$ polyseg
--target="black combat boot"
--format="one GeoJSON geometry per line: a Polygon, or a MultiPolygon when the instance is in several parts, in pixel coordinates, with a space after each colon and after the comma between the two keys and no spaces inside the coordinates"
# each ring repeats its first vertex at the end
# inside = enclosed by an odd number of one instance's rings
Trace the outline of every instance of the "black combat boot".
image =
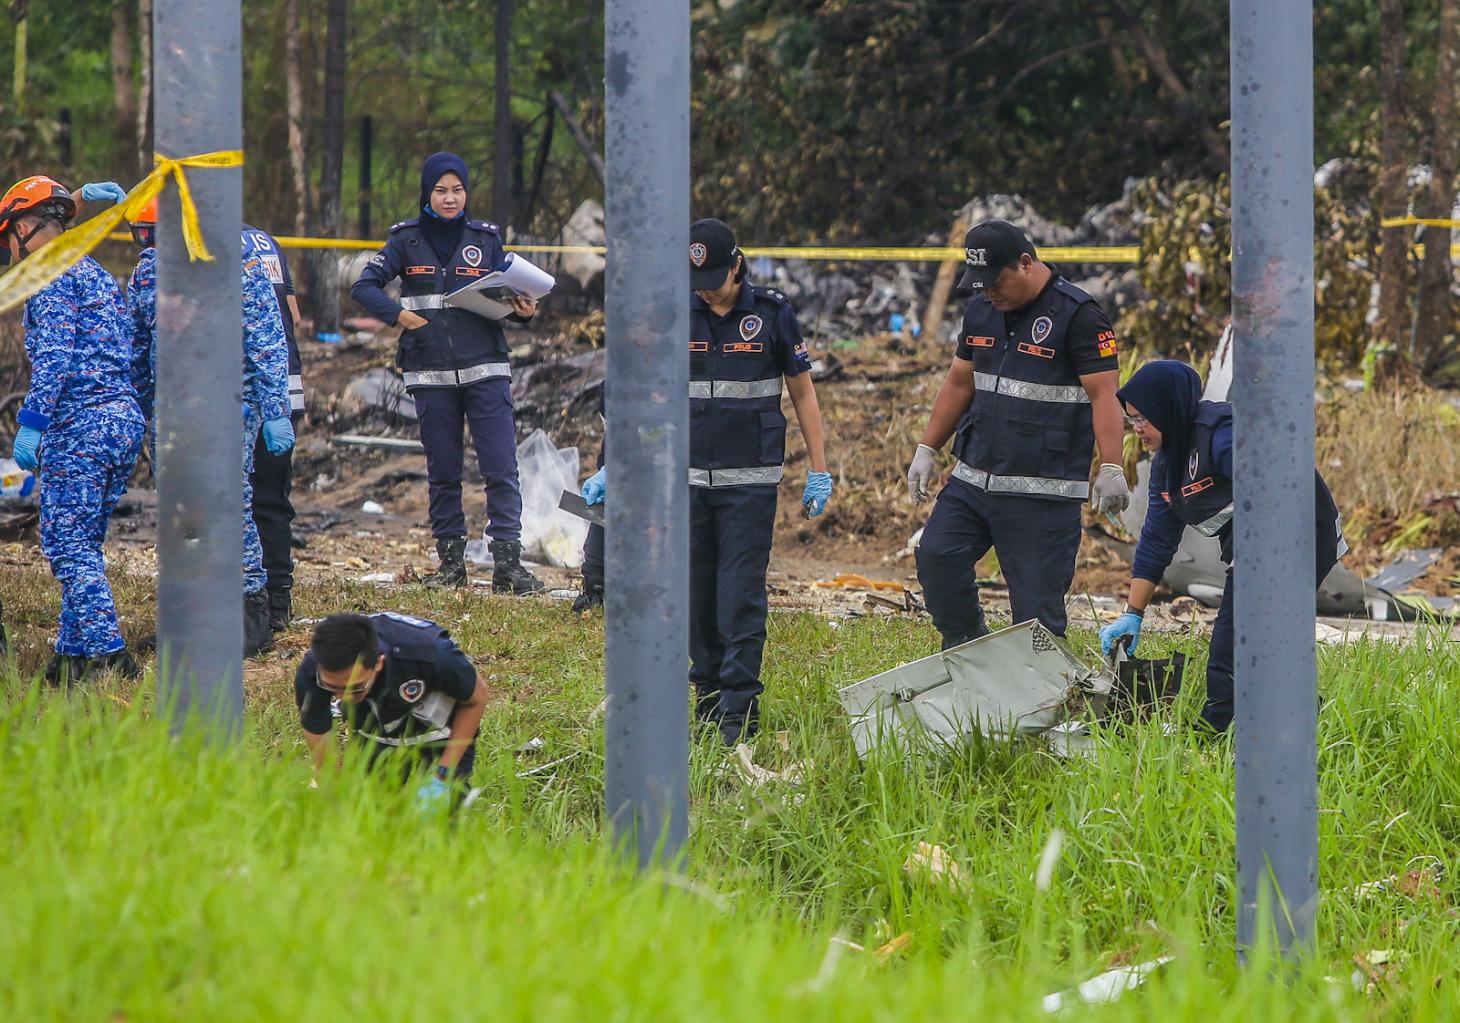
{"type": "Polygon", "coordinates": [[[142,672],[132,655],[124,648],[115,652],[86,659],[81,669],[80,680],[90,682],[97,675],[110,671],[117,671],[123,678],[134,680],[141,677],[142,672]]]}
{"type": "Polygon", "coordinates": [[[759,723],[758,708],[753,705],[747,714],[742,715],[736,714],[726,714],[721,717],[718,724],[723,745],[729,749],[741,743],[748,743],[759,733],[759,723]]]}
{"type": "Polygon", "coordinates": [[[585,579],[581,591],[572,605],[572,611],[576,614],[584,614],[604,605],[604,591],[602,582],[591,582],[585,579]]]}
{"type": "Polygon", "coordinates": [[[292,592],[290,588],[285,586],[267,588],[268,602],[268,618],[271,631],[278,632],[286,630],[292,621],[292,592]]]}
{"type": "Polygon", "coordinates": [[[437,540],[436,545],[440,563],[437,571],[426,576],[422,580],[425,586],[432,589],[465,586],[468,582],[465,560],[466,537],[452,537],[437,540]]]}
{"type": "Polygon", "coordinates": [[[713,688],[697,685],[692,685],[695,699],[694,708],[695,721],[704,724],[718,725],[720,718],[720,691],[718,687],[713,688]]]}
{"type": "Polygon", "coordinates": [[[84,674],[86,660],[85,656],[65,655],[55,653],[44,671],[44,679],[50,685],[63,688],[68,687],[74,682],[79,682],[84,674]]]}
{"type": "Polygon", "coordinates": [[[274,642],[269,620],[270,607],[268,594],[264,588],[245,596],[243,610],[243,657],[249,658],[272,649],[274,642]]]}
{"type": "Polygon", "coordinates": [[[493,592],[523,595],[538,592],[545,588],[545,584],[521,564],[521,543],[517,541],[491,541],[490,548],[494,563],[492,585],[493,592]]]}

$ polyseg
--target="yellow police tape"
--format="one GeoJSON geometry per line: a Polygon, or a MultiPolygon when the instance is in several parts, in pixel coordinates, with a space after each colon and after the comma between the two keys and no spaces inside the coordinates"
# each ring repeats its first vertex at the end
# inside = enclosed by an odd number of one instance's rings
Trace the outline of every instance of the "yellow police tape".
{"type": "MultiPolygon", "coordinates": [[[[751,247],[741,250],[749,257],[838,261],[925,262],[961,262],[965,258],[963,249],[944,247],[751,247]]],[[[1041,258],[1050,261],[1086,263],[1114,263],[1131,264],[1139,262],[1138,246],[1110,246],[1106,247],[1049,247],[1037,249],[1041,258]]],[[[278,235],[275,240],[281,248],[298,249],[378,250],[386,243],[378,240],[330,239],[278,235]]],[[[570,245],[509,245],[505,250],[529,253],[562,254],[606,254],[606,246],[570,245]]],[[[114,240],[125,241],[130,236],[118,233],[111,236],[114,240]]]]}
{"type": "Polygon", "coordinates": [[[91,253],[121,223],[135,218],[147,204],[164,189],[169,175],[176,181],[182,214],[182,231],[190,260],[212,261],[212,257],[204,242],[196,208],[184,168],[222,168],[242,166],[242,150],[214,152],[173,159],[155,153],[155,169],[135,186],[123,201],[64,233],[24,260],[14,269],[0,278],[0,313],[8,312],[55,280],[81,258],[91,253]]]}
{"type": "Polygon", "coordinates": [[[1428,226],[1450,228],[1460,228],[1460,220],[1443,218],[1423,218],[1407,216],[1403,217],[1381,218],[1380,227],[1387,228],[1409,226],[1428,226]]]}

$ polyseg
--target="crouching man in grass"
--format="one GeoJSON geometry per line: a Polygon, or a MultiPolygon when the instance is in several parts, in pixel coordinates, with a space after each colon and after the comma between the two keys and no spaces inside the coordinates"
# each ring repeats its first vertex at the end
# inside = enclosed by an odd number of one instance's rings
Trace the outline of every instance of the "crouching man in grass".
{"type": "Polygon", "coordinates": [[[370,767],[396,771],[406,780],[431,772],[415,793],[418,807],[427,812],[453,803],[453,782],[459,792],[470,779],[475,755],[474,745],[488,695],[473,666],[444,628],[430,621],[392,612],[369,615],[338,613],[321,621],[314,630],[311,647],[296,672],[295,691],[301,724],[317,770],[333,760],[333,702],[338,700],[339,713],[366,755],[370,767]]]}

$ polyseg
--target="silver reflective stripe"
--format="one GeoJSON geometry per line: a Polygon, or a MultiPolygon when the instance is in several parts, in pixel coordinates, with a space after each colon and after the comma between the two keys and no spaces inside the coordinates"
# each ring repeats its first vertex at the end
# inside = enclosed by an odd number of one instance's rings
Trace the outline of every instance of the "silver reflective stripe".
{"type": "Polygon", "coordinates": [[[712,470],[696,468],[689,469],[689,481],[691,486],[715,488],[752,485],[779,484],[783,475],[783,465],[766,467],[716,469],[712,470]]]}
{"type": "Polygon", "coordinates": [[[999,476],[971,467],[960,461],[956,465],[952,475],[977,488],[992,493],[1002,493],[1057,497],[1084,500],[1089,496],[1089,481],[1082,481],[1020,476],[999,476]]]}
{"type": "Polygon", "coordinates": [[[290,374],[288,379],[290,397],[291,411],[300,411],[305,408],[303,383],[301,374],[290,374]]]}
{"type": "Polygon", "coordinates": [[[425,733],[421,733],[402,739],[376,735],[356,729],[356,733],[362,737],[387,746],[406,747],[414,746],[449,738],[451,730],[448,726],[425,733]]]}
{"type": "Polygon", "coordinates": [[[509,363],[488,363],[456,371],[461,386],[483,379],[501,377],[511,378],[511,371],[509,363]]]}
{"type": "Polygon", "coordinates": [[[694,399],[754,399],[780,396],[782,387],[782,378],[778,376],[773,378],[751,381],[718,380],[712,381],[689,381],[689,398],[694,399]]]}
{"type": "Polygon", "coordinates": [[[1208,519],[1194,526],[1197,531],[1206,537],[1215,537],[1231,520],[1233,516],[1233,506],[1230,502],[1226,507],[1208,519]]]}
{"type": "Polygon", "coordinates": [[[404,371],[402,375],[405,388],[421,386],[457,386],[457,376],[455,371],[449,370],[442,371],[404,371]]]}
{"type": "Polygon", "coordinates": [[[458,370],[416,371],[403,371],[402,375],[405,388],[433,386],[437,387],[447,387],[462,386],[484,379],[498,377],[511,378],[510,364],[494,362],[458,370]]]}
{"type": "Polygon", "coordinates": [[[1090,404],[1089,395],[1082,386],[1068,386],[1046,385],[1017,380],[986,373],[975,372],[975,385],[977,390],[990,390],[1017,398],[1058,403],[1090,404]]]}
{"type": "Polygon", "coordinates": [[[445,294],[433,294],[410,296],[403,296],[400,301],[402,308],[409,311],[431,310],[444,308],[445,294]]]}

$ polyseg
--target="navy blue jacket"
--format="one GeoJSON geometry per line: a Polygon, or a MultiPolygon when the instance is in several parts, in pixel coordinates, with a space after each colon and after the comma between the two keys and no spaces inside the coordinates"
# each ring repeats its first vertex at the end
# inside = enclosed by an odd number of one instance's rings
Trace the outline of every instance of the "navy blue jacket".
{"type": "Polygon", "coordinates": [[[444,305],[445,296],[499,267],[506,261],[501,236],[495,224],[469,219],[460,246],[449,261],[443,266],[419,228],[418,219],[395,224],[384,247],[371,259],[351,289],[351,295],[369,314],[393,326],[403,310],[411,310],[429,321],[423,329],[403,331],[398,345],[397,366],[405,373],[407,386],[454,386],[459,382],[452,372],[492,367],[486,375],[506,375],[509,347],[500,324],[468,311],[444,305]],[[386,293],[386,286],[398,277],[401,282],[401,301],[395,301],[386,293]]]}
{"type": "MultiPolygon", "coordinates": [[[[1159,583],[1177,551],[1186,525],[1220,541],[1223,561],[1230,565],[1233,557],[1232,528],[1233,504],[1233,439],[1231,403],[1202,401],[1192,424],[1191,447],[1186,456],[1184,484],[1176,494],[1167,490],[1166,452],[1157,452],[1151,467],[1148,511],[1133,561],[1132,577],[1159,583]]],[[[1338,557],[1348,550],[1342,536],[1339,513],[1323,478],[1315,471],[1315,535],[1336,534],[1338,557]]]]}

